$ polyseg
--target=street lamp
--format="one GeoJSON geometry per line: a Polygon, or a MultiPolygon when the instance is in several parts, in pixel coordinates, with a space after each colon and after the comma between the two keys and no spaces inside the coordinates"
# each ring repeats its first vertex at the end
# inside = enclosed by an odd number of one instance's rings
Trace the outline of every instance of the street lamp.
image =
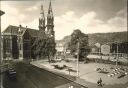
{"type": "Polygon", "coordinates": [[[116,57],[117,55],[116,60],[116,67],[118,64],[118,43],[116,43],[117,47],[117,54],[116,57]]]}
{"type": "Polygon", "coordinates": [[[100,43],[100,46],[99,55],[102,60],[101,49],[101,45],[100,43]]]}
{"type": "Polygon", "coordinates": [[[80,43],[78,38],[77,49],[77,77],[79,77],[79,55],[80,43]]]}

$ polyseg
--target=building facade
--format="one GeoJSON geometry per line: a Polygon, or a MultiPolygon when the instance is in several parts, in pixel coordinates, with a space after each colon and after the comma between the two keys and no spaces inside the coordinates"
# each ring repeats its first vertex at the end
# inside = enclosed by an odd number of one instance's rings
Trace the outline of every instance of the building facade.
{"type": "MultiPolygon", "coordinates": [[[[0,10],[0,52],[3,50],[3,47],[1,47],[3,45],[1,35],[1,16],[6,13],[0,10]]],[[[3,53],[0,53],[0,54],[1,61],[3,59],[2,56],[3,58],[3,53]]]]}
{"type": "Polygon", "coordinates": [[[20,26],[22,25],[16,26],[9,25],[3,32],[2,36],[3,38],[2,37],[3,43],[3,58],[10,59],[8,58],[19,59],[26,59],[35,58],[33,57],[34,49],[33,51],[32,46],[35,42],[38,37],[43,37],[43,35],[46,35],[52,37],[55,41],[54,30],[54,19],[51,3],[50,1],[47,17],[47,25],[45,25],[45,17],[43,7],[43,5],[41,5],[41,10],[39,20],[39,30],[29,28],[25,27],[20,26]],[[46,29],[48,30],[45,30],[46,29]]]}
{"type": "Polygon", "coordinates": [[[25,27],[20,26],[22,25],[18,26],[20,27],[16,26],[9,25],[4,31],[2,35],[3,45],[3,58],[10,59],[8,58],[12,59],[10,58],[16,59],[31,58],[31,52],[32,54],[31,46],[32,46],[34,42],[37,37],[38,33],[38,30],[32,29],[25,27]]]}

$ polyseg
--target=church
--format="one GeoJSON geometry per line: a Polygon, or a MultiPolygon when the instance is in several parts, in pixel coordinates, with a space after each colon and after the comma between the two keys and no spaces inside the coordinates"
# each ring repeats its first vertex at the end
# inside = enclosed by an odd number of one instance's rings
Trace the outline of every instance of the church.
{"type": "Polygon", "coordinates": [[[3,59],[27,59],[34,58],[32,54],[33,54],[34,50],[32,50],[32,46],[38,37],[40,37],[44,35],[46,35],[52,37],[53,37],[54,41],[55,41],[54,23],[54,19],[51,3],[51,2],[50,0],[48,11],[47,18],[45,19],[44,11],[43,9],[43,5],[41,5],[41,8],[39,20],[39,30],[29,28],[27,27],[28,26],[24,27],[21,25],[17,26],[9,25],[2,33],[3,49],[2,47],[3,53],[3,59]]]}

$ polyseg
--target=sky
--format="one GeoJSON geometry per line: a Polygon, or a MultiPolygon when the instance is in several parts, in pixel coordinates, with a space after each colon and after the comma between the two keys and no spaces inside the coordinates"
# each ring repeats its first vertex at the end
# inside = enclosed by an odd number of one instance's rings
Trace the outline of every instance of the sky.
{"type": "MultiPolygon", "coordinates": [[[[55,36],[56,40],[64,39],[63,38],[63,37],[71,34],[75,29],[79,29],[86,34],[91,33],[97,33],[116,32],[127,31],[127,0],[51,0],[52,4],[53,11],[54,17],[54,24],[55,36]]],[[[21,0],[17,1],[6,1],[2,0],[4,1],[0,1],[0,9],[4,11],[6,13],[1,17],[1,21],[2,31],[8,27],[10,25],[12,25],[19,26],[20,24],[25,27],[36,29],[38,30],[38,26],[39,24],[38,20],[40,16],[40,7],[43,3],[45,15],[46,18],[47,14],[49,5],[49,0],[29,0],[25,1],[21,0]]]]}

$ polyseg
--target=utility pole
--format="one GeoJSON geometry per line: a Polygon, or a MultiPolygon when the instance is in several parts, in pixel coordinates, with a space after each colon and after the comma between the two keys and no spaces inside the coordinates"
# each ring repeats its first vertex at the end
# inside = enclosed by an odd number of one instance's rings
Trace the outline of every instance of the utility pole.
{"type": "Polygon", "coordinates": [[[80,43],[78,39],[78,43],[77,46],[78,44],[77,49],[77,77],[79,77],[79,55],[80,43]]]}
{"type": "Polygon", "coordinates": [[[99,53],[100,59],[102,59],[101,50],[101,45],[100,43],[100,48],[99,53]]]}
{"type": "Polygon", "coordinates": [[[117,55],[116,60],[116,67],[118,64],[118,42],[117,44],[117,53],[116,57],[117,55]]]}

